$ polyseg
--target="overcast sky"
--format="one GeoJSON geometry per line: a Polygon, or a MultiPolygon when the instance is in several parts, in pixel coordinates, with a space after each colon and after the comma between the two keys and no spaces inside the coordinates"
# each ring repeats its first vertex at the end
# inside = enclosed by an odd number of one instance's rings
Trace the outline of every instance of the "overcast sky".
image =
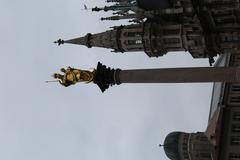
{"type": "Polygon", "coordinates": [[[89,32],[94,33],[106,30],[111,26],[121,24],[117,22],[102,22],[98,19],[107,13],[95,13],[81,10],[84,4],[90,7],[104,6],[104,0],[69,0],[65,1],[57,0],[0,0],[0,44],[1,54],[0,63],[1,69],[0,90],[0,160],[147,160],[167,159],[164,153],[157,145],[163,142],[166,135],[173,131],[185,131],[189,132],[204,131],[206,127],[210,103],[212,84],[158,84],[154,85],[140,84],[124,84],[112,87],[103,94],[95,84],[81,84],[65,88],[57,84],[46,84],[44,80],[49,80],[54,72],[58,72],[60,68],[70,66],[85,69],[96,67],[98,61],[109,66],[124,69],[202,66],[208,66],[208,60],[195,60],[187,53],[171,53],[159,58],[149,58],[143,53],[112,53],[106,49],[93,48],[89,49],[83,46],[66,45],[59,47],[51,43],[58,38],[68,39],[84,35],[89,32]]]}

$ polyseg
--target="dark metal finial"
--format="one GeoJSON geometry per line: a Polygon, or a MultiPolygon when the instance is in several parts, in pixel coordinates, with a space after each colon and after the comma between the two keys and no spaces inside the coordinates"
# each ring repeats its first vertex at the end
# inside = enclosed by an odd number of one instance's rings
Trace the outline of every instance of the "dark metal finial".
{"type": "Polygon", "coordinates": [[[164,147],[164,145],[160,144],[159,143],[159,147],[164,147]]]}
{"type": "Polygon", "coordinates": [[[95,7],[96,8],[92,8],[92,11],[94,11],[98,12],[102,10],[101,8],[95,7]]]}
{"type": "Polygon", "coordinates": [[[56,41],[53,42],[56,43],[58,44],[59,47],[61,44],[64,44],[64,40],[60,39],[56,41]]]}

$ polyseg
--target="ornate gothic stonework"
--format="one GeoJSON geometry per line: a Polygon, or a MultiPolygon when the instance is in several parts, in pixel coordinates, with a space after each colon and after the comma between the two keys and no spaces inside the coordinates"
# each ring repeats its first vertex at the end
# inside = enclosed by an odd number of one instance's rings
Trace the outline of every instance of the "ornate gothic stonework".
{"type": "Polygon", "coordinates": [[[209,58],[211,64],[213,61],[213,57],[220,54],[231,53],[235,54],[240,52],[240,4],[239,0],[165,0],[161,1],[157,0],[109,0],[106,2],[114,2],[117,4],[110,6],[106,6],[102,8],[95,7],[91,10],[96,11],[112,11],[114,12],[112,17],[102,18],[102,20],[109,20],[130,19],[130,22],[136,23],[123,26],[116,26],[111,30],[95,34],[88,34],[84,37],[59,42],[66,43],[70,43],[82,45],[86,45],[88,47],[100,47],[113,49],[114,52],[132,52],[143,51],[150,57],[158,57],[173,51],[187,51],[195,58],[209,58]]]}

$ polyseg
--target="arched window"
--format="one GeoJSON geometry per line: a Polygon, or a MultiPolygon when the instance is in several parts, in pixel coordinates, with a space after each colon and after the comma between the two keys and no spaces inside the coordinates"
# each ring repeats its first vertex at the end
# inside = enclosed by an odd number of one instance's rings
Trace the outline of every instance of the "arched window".
{"type": "Polygon", "coordinates": [[[232,153],[230,154],[229,155],[229,160],[240,160],[240,153],[232,153]]]}
{"type": "Polygon", "coordinates": [[[240,112],[234,112],[233,115],[233,120],[236,121],[240,121],[240,112]]]}
{"type": "Polygon", "coordinates": [[[232,132],[235,133],[240,133],[240,124],[232,124],[232,132]]]}
{"type": "Polygon", "coordinates": [[[240,145],[240,136],[232,136],[231,139],[231,145],[240,145]]]}

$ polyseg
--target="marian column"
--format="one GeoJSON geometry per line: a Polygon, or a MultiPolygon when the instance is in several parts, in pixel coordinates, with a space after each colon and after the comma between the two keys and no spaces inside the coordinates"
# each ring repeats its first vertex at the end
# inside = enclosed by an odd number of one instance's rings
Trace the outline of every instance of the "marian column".
{"type": "Polygon", "coordinates": [[[98,85],[102,92],[103,92],[111,86],[117,84],[115,85],[119,85],[122,83],[194,83],[217,82],[240,82],[240,68],[236,67],[206,67],[184,68],[175,68],[153,69],[145,69],[127,70],[113,69],[104,65],[99,62],[96,69],[90,71],[75,69],[70,67],[66,70],[62,69],[64,71],[64,75],[54,74],[54,78],[59,79],[59,82],[64,86],[69,86],[77,83],[78,82],[88,82],[86,83],[92,82],[98,85]]]}

